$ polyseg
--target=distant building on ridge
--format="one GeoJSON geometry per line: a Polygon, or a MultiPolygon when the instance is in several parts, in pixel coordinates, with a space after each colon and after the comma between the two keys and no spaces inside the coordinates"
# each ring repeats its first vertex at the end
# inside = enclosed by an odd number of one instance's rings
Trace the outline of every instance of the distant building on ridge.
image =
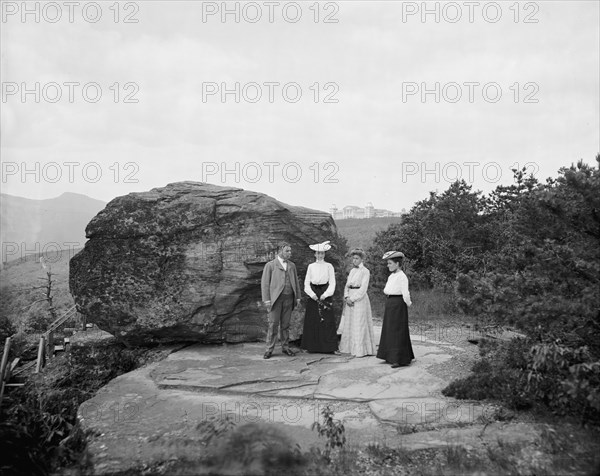
{"type": "Polygon", "coordinates": [[[349,205],[340,210],[334,203],[331,207],[329,211],[334,220],[353,219],[360,219],[380,217],[399,217],[406,211],[400,212],[395,212],[385,209],[376,209],[370,201],[364,208],[349,205]]]}

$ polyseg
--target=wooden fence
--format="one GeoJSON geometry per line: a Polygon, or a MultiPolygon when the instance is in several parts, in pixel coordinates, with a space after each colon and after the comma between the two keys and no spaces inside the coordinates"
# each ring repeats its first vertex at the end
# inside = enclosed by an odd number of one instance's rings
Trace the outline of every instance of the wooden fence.
{"type": "MultiPolygon", "coordinates": [[[[12,387],[24,386],[24,382],[10,382],[11,378],[15,377],[21,374],[35,366],[35,373],[41,372],[49,359],[53,358],[56,351],[67,351],[70,344],[70,337],[64,337],[61,345],[54,345],[54,335],[59,328],[71,319],[77,315],[76,308],[77,307],[73,306],[53,322],[39,339],[38,348],[37,359],[19,367],[20,358],[15,358],[9,365],[9,358],[11,346],[14,335],[10,337],[6,338],[2,358],[0,370],[0,405],[6,389],[12,387]]],[[[86,323],[82,320],[82,328],[86,331],[86,323]]]]}

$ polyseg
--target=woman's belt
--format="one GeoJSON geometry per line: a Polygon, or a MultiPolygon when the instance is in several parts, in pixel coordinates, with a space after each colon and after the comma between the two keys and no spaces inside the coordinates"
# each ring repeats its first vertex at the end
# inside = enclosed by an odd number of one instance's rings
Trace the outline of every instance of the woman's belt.
{"type": "Polygon", "coordinates": [[[402,297],[401,293],[400,295],[387,295],[387,298],[389,298],[402,297]]]}
{"type": "Polygon", "coordinates": [[[349,289],[359,289],[362,287],[360,286],[348,286],[349,289]]]}

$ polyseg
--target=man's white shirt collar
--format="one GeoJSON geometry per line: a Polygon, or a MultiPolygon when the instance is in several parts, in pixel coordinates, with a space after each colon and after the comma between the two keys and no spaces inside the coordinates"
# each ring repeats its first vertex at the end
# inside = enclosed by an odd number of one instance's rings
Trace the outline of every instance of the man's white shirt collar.
{"type": "Polygon", "coordinates": [[[279,255],[277,256],[284,269],[287,270],[287,262],[284,262],[282,258],[279,255]]]}

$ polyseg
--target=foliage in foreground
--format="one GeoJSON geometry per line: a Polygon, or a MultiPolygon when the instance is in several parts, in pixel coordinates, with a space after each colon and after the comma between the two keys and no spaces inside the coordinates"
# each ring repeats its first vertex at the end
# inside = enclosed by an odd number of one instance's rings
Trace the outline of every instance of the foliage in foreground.
{"type": "Polygon", "coordinates": [[[142,362],[145,351],[127,349],[114,342],[74,347],[69,354],[55,358],[42,373],[30,379],[22,389],[12,391],[8,396],[9,404],[3,411],[0,427],[0,452],[4,455],[0,464],[0,472],[8,474],[39,475],[49,474],[60,467],[77,466],[81,469],[87,467],[86,436],[77,422],[77,410],[79,405],[94,395],[97,390],[117,376],[135,369],[142,362]]]}
{"type": "Polygon", "coordinates": [[[405,449],[398,441],[395,449],[384,444],[348,445],[345,439],[346,432],[342,421],[334,420],[331,408],[324,408],[321,421],[312,426],[325,439],[324,448],[313,446],[305,452],[282,428],[275,425],[255,422],[236,426],[227,418],[216,418],[200,422],[195,428],[202,434],[202,441],[195,440],[198,450],[192,457],[160,459],[151,464],[125,470],[114,476],[155,475],[211,475],[222,474],[308,476],[355,476],[367,474],[378,476],[418,475],[422,476],[498,474],[585,474],[597,464],[597,432],[565,425],[560,433],[550,425],[542,426],[535,441],[536,457],[532,459],[531,450],[522,444],[500,438],[491,438],[478,449],[468,445],[468,449],[457,443],[442,447],[413,450],[405,449]]]}

